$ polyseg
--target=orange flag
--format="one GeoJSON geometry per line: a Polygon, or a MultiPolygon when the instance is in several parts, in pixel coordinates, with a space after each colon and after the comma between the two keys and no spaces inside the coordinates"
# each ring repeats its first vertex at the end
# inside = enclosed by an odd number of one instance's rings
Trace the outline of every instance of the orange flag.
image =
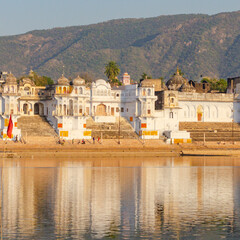
{"type": "Polygon", "coordinates": [[[10,138],[12,137],[13,124],[12,119],[10,114],[9,124],[8,122],[7,136],[10,138]]]}

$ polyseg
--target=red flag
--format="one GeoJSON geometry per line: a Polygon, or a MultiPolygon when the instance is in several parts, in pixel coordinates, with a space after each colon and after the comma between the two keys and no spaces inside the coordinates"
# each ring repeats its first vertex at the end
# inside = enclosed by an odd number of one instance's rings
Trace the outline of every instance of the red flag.
{"type": "Polygon", "coordinates": [[[10,114],[9,124],[8,122],[7,136],[10,138],[12,137],[13,124],[12,119],[10,114]]]}

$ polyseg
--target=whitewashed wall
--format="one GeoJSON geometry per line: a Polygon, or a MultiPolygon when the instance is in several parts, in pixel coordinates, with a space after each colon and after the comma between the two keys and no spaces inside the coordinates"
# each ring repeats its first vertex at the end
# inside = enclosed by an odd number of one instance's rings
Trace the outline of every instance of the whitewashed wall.
{"type": "Polygon", "coordinates": [[[161,110],[155,111],[155,129],[159,131],[160,135],[161,134],[165,131],[178,131],[179,127],[179,118],[178,120],[179,114],[179,109],[163,109],[165,110],[161,110]]]}
{"type": "Polygon", "coordinates": [[[179,121],[182,122],[196,122],[198,121],[197,114],[197,110],[199,106],[202,106],[203,111],[202,122],[232,122],[232,116],[233,116],[232,112],[233,104],[232,102],[214,102],[188,101],[179,101],[179,107],[181,108],[179,111],[179,121]]]}

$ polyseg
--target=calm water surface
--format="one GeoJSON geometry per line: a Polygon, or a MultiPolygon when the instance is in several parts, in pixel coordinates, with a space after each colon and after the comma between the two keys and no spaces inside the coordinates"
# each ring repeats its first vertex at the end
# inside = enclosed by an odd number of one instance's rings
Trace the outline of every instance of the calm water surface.
{"type": "Polygon", "coordinates": [[[1,159],[2,190],[1,195],[2,206],[1,210],[2,224],[2,239],[141,239],[240,239],[240,158],[170,158],[129,159],[125,158],[117,159],[42,159],[1,159]]]}

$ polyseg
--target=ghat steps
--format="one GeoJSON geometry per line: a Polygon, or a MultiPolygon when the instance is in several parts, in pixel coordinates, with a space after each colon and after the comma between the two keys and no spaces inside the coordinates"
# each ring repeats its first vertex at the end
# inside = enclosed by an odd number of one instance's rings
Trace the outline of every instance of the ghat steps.
{"type": "Polygon", "coordinates": [[[18,128],[21,129],[21,133],[23,138],[28,142],[45,142],[43,141],[50,142],[55,142],[55,138],[57,134],[45,117],[37,115],[33,116],[23,116],[18,119],[18,128]]]}
{"type": "Polygon", "coordinates": [[[221,122],[213,122],[209,123],[199,122],[180,122],[179,125],[179,129],[181,130],[185,130],[189,132],[191,137],[193,141],[203,141],[204,139],[204,133],[205,135],[205,141],[240,141],[240,125],[237,123],[221,122]]]}
{"type": "Polygon", "coordinates": [[[107,139],[118,139],[119,137],[119,133],[120,133],[120,137],[121,139],[126,138],[131,139],[135,139],[139,138],[139,137],[134,130],[131,125],[125,118],[121,117],[120,120],[120,132],[119,130],[119,122],[117,117],[117,121],[115,123],[111,123],[95,122],[91,117],[87,119],[86,124],[86,125],[88,129],[92,129],[92,136],[96,137],[95,138],[103,136],[102,137],[102,138],[107,139]]]}

